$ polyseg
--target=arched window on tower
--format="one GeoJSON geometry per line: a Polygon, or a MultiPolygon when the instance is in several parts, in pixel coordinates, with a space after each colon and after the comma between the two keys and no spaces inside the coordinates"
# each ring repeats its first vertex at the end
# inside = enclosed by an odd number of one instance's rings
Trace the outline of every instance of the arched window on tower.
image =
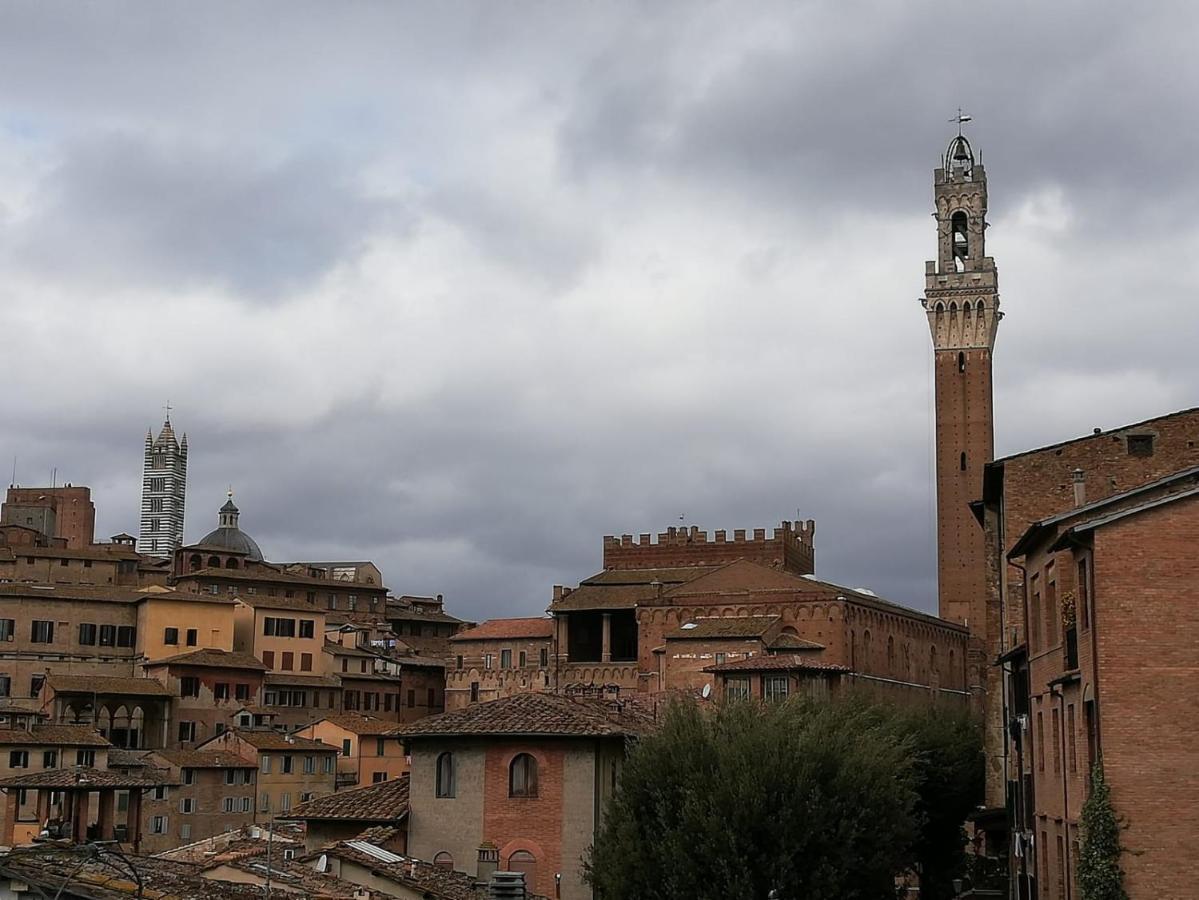
{"type": "Polygon", "coordinates": [[[455,796],[455,775],[453,754],[449,752],[442,752],[436,760],[436,774],[435,795],[439,798],[451,798],[455,796]]]}
{"type": "Polygon", "coordinates": [[[951,215],[951,239],[954,267],[956,272],[965,272],[965,261],[969,255],[969,245],[967,229],[968,225],[967,214],[960,210],[951,215]]]}

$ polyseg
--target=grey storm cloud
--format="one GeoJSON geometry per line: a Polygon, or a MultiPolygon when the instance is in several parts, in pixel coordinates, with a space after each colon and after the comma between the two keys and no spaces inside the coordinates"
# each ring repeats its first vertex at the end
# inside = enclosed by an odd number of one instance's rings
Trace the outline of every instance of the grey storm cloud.
{"type": "Polygon", "coordinates": [[[81,282],[144,281],[170,292],[209,282],[240,295],[278,299],[289,289],[307,288],[329,268],[359,251],[366,236],[383,225],[399,226],[403,213],[381,200],[365,196],[341,161],[309,156],[268,163],[235,150],[209,151],[193,146],[160,147],[127,135],[105,135],[64,146],[61,158],[40,184],[36,212],[10,230],[11,251],[17,264],[74,276],[81,282]]]}
{"type": "Polygon", "coordinates": [[[1199,130],[1187,114],[1199,77],[1191,42],[1199,12],[1183,1],[1141,8],[1025,2],[952,11],[939,3],[623,2],[604,4],[135,4],[6,3],[0,11],[0,316],[8,376],[0,459],[25,484],[57,478],[92,485],[102,534],[136,530],[142,437],[168,397],[192,444],[187,535],[204,535],[232,484],[246,526],[270,558],[373,558],[397,593],[445,593],[453,610],[473,618],[544,610],[554,583],[573,583],[598,569],[603,534],[655,532],[681,522],[711,529],[769,527],[784,518],[815,517],[818,573],[928,610],[935,605],[930,344],[919,303],[924,261],[934,250],[930,180],[961,104],[991,179],[988,249],[999,265],[1004,311],[996,358],[997,451],[1005,453],[1196,404],[1199,370],[1191,336],[1199,330],[1197,229],[1190,221],[1199,130]]]}

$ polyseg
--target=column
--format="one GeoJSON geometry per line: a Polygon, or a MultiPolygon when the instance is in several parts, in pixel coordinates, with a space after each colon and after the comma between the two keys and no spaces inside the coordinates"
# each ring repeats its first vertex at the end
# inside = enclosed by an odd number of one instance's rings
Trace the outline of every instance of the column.
{"type": "Polygon", "coordinates": [[[72,811],[72,835],[75,843],[85,843],[87,839],[87,829],[90,816],[90,791],[83,789],[73,791],[72,811]]]}
{"type": "Polygon", "coordinates": [[[105,789],[98,792],[98,840],[105,841],[115,839],[115,789],[105,789]]]}
{"type": "Polygon", "coordinates": [[[611,661],[611,612],[604,612],[602,615],[602,646],[601,661],[606,663],[611,661]]]}
{"type": "Polygon", "coordinates": [[[37,797],[37,815],[39,827],[44,826],[49,819],[51,814],[51,798],[52,792],[47,789],[39,789],[37,797]]]}
{"type": "Polygon", "coordinates": [[[141,830],[142,789],[134,787],[129,790],[129,799],[127,811],[126,826],[127,841],[131,844],[135,854],[139,850],[141,830]]]}
{"type": "Polygon", "coordinates": [[[3,828],[0,838],[0,844],[9,847],[13,846],[16,820],[18,815],[19,797],[20,790],[16,788],[8,788],[5,793],[5,810],[3,828]]]}

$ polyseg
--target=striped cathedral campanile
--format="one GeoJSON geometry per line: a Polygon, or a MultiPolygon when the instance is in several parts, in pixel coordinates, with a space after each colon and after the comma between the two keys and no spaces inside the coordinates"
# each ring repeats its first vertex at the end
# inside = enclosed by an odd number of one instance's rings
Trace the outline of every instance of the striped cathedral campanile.
{"type": "MultiPolygon", "coordinates": [[[[985,643],[994,636],[986,635],[984,534],[969,505],[982,497],[983,467],[993,456],[992,352],[1000,317],[997,273],[993,259],[985,255],[987,196],[986,172],[959,128],[934,176],[935,215],[938,229],[938,259],[926,263],[925,307],[934,347],[935,375],[937,524],[939,616],[968,626],[974,636],[985,643]]],[[[978,685],[981,672],[971,672],[970,684],[978,685]]]]}
{"type": "Polygon", "coordinates": [[[156,557],[170,558],[183,541],[188,442],[186,434],[177,442],[168,414],[161,431],[156,439],[148,430],[145,441],[140,533],[138,541],[138,552],[156,557]]]}

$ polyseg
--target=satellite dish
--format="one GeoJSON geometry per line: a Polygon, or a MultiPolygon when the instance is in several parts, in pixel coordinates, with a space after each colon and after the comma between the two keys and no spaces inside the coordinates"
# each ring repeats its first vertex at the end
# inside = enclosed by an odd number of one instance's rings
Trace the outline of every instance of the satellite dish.
{"type": "Polygon", "coordinates": [[[318,859],[316,866],[316,871],[323,873],[327,871],[328,861],[327,855],[322,853],[318,859]]]}
{"type": "Polygon", "coordinates": [[[705,700],[710,698],[712,692],[712,688],[710,683],[706,683],[703,687],[701,691],[701,695],[705,700]]]}

